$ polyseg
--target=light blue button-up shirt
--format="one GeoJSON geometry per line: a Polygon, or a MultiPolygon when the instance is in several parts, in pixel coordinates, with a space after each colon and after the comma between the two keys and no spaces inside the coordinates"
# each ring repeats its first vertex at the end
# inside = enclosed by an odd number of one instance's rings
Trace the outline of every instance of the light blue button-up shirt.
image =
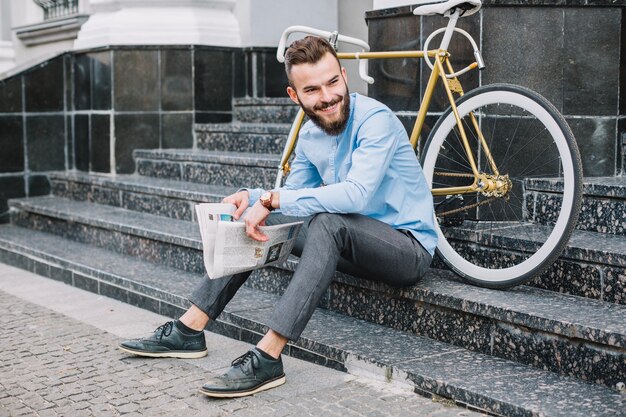
{"type": "MultiPolygon", "coordinates": [[[[351,97],[349,120],[345,130],[338,136],[329,136],[309,121],[301,129],[290,173],[283,187],[276,190],[280,195],[280,211],[284,214],[294,216],[307,216],[322,212],[339,213],[359,213],[389,224],[392,228],[408,230],[432,256],[437,245],[432,196],[403,125],[388,107],[373,99],[353,93],[351,97]]],[[[249,189],[251,206],[260,198],[263,189],[249,189]]]]}

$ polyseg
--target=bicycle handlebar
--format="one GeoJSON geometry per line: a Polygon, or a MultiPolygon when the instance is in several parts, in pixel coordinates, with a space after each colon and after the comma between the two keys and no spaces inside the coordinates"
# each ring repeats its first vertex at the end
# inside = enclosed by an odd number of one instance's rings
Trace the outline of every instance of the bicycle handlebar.
{"type": "MultiPolygon", "coordinates": [[[[288,37],[293,33],[300,32],[322,37],[326,39],[331,39],[335,34],[331,32],[321,30],[305,26],[289,26],[283,33],[279,42],[276,57],[279,62],[284,63],[285,59],[284,55],[285,47],[288,37]]],[[[338,34],[336,36],[337,41],[352,44],[363,48],[363,52],[368,52],[370,49],[369,45],[364,41],[360,39],[338,34]]],[[[370,84],[374,83],[374,79],[367,74],[367,60],[363,59],[359,59],[359,76],[365,81],[370,84]]]]}

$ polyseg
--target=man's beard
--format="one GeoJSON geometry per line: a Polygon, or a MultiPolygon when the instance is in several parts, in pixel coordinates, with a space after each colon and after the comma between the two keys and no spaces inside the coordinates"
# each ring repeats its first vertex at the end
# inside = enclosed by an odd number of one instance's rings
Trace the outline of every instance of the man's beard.
{"type": "Polygon", "coordinates": [[[298,97],[298,100],[300,106],[313,123],[329,136],[336,136],[343,132],[347,125],[350,113],[350,99],[349,92],[346,85],[346,92],[344,96],[339,98],[334,99],[330,102],[324,103],[317,105],[312,109],[305,107],[298,97]],[[322,110],[323,108],[330,107],[340,102],[344,102],[341,105],[341,113],[338,120],[327,122],[315,113],[315,110],[322,110]]]}

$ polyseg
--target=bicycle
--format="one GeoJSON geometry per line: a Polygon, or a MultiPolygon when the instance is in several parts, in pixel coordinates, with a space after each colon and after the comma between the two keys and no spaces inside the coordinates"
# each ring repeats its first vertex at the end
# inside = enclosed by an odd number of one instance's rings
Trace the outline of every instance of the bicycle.
{"type": "MultiPolygon", "coordinates": [[[[290,34],[300,32],[327,38],[336,49],[338,41],[362,47],[362,52],[338,52],[339,59],[359,59],[359,74],[368,84],[374,81],[367,73],[367,59],[421,58],[425,60],[431,72],[410,138],[411,145],[416,149],[436,85],[441,81],[450,105],[434,126],[425,144],[420,161],[434,198],[437,234],[439,238],[437,251],[442,260],[463,279],[473,284],[491,288],[507,288],[523,283],[545,270],[563,251],[576,225],[582,197],[582,169],[579,152],[573,135],[564,118],[552,104],[533,90],[510,84],[493,84],[479,87],[465,94],[458,77],[469,71],[485,67],[480,51],[470,34],[456,26],[459,17],[475,14],[481,7],[481,0],[446,0],[419,6],[414,9],[414,15],[442,14],[449,19],[447,26],[434,31],[425,41],[422,50],[371,52],[368,44],[359,39],[303,26],[292,26],[285,30],[279,43],[277,59],[283,63],[286,42],[290,34]],[[475,62],[458,71],[454,70],[447,48],[454,33],[464,35],[473,46],[475,62]],[[531,191],[537,182],[550,183],[554,193],[549,199],[531,191]],[[427,49],[433,38],[443,32],[443,38],[438,49],[427,49]],[[519,157],[523,153],[527,162],[523,163],[519,157]],[[507,249],[503,253],[495,248],[507,249]]],[[[300,109],[293,123],[282,155],[276,182],[277,188],[289,170],[289,160],[295,147],[299,130],[304,120],[304,112],[300,109]]]]}

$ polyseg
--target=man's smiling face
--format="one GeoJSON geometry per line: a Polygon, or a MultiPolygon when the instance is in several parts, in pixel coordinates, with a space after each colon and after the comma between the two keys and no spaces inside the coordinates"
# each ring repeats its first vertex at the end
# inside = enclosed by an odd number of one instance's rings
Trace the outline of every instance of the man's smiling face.
{"type": "Polygon", "coordinates": [[[350,103],[349,94],[345,79],[345,68],[341,68],[336,58],[330,53],[326,53],[320,60],[313,64],[306,63],[292,66],[290,74],[292,86],[288,87],[288,93],[291,99],[300,105],[304,111],[315,124],[326,133],[333,136],[341,133],[346,127],[350,109],[350,103]]]}

